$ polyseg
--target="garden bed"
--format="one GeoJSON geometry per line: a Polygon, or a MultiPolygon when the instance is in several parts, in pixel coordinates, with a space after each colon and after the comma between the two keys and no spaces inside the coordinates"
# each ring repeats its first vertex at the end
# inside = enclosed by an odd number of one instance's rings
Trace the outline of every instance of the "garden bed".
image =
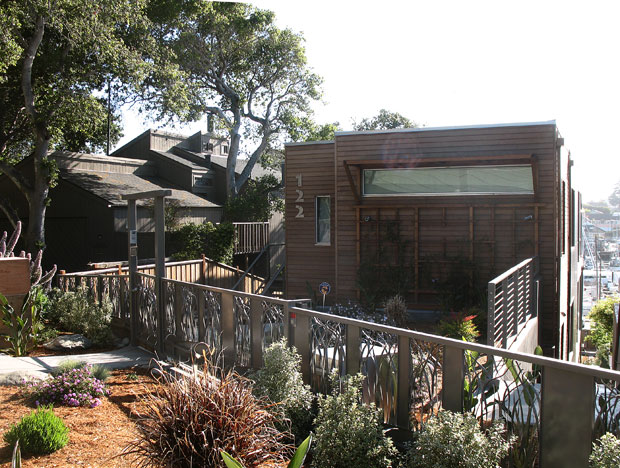
{"type": "MultiPolygon", "coordinates": [[[[69,443],[62,449],[49,455],[36,457],[24,457],[22,466],[31,468],[48,467],[79,467],[116,468],[132,466],[132,458],[128,456],[119,456],[128,443],[136,437],[137,429],[131,417],[132,412],[137,408],[137,396],[149,390],[149,386],[154,383],[146,370],[114,370],[107,382],[112,394],[99,406],[94,408],[76,408],[60,406],[54,409],[55,414],[62,418],[69,429],[69,443]],[[138,377],[134,381],[132,374],[138,377]]],[[[0,386],[0,433],[4,434],[11,424],[16,423],[33,409],[24,399],[18,396],[19,387],[11,386],[0,386]]],[[[10,468],[11,448],[0,440],[0,468],[10,468]]]]}

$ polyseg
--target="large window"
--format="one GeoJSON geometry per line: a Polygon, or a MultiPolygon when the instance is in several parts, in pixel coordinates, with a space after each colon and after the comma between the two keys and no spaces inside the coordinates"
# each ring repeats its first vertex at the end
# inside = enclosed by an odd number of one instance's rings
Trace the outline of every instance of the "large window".
{"type": "Polygon", "coordinates": [[[532,171],[531,165],[506,165],[504,166],[474,166],[452,167],[401,168],[391,169],[363,169],[363,196],[452,195],[514,194],[534,194],[532,171]]]}
{"type": "Polygon", "coordinates": [[[330,244],[330,196],[317,196],[316,199],[316,243],[326,245],[330,244]]]}

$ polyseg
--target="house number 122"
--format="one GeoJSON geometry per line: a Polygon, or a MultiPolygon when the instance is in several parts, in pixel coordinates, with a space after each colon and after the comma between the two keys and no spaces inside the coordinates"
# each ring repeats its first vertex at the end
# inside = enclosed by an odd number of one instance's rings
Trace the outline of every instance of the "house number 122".
{"type": "MultiPolygon", "coordinates": [[[[303,197],[304,195],[302,190],[300,189],[296,189],[297,197],[295,201],[295,203],[300,203],[304,202],[304,198],[303,197]]],[[[295,217],[298,218],[304,218],[304,213],[303,206],[298,204],[296,204],[295,207],[298,211],[295,217]]],[[[302,174],[297,174],[296,177],[297,181],[297,185],[298,187],[302,187],[302,174]]]]}

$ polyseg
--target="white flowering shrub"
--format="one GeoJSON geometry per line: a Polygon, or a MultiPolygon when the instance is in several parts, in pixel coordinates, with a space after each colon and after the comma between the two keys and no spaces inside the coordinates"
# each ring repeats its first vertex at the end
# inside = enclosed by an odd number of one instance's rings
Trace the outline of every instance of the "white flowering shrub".
{"type": "Polygon", "coordinates": [[[294,436],[297,443],[302,441],[310,434],[315,414],[312,410],[313,396],[308,386],[303,384],[301,369],[301,358],[294,348],[289,348],[284,339],[269,346],[264,353],[264,367],[253,374],[252,378],[255,382],[253,391],[256,396],[268,398],[271,402],[277,403],[268,409],[283,422],[277,425],[282,430],[290,430],[294,436]]]}
{"type": "Polygon", "coordinates": [[[473,415],[442,411],[436,416],[431,418],[419,433],[408,455],[408,468],[424,468],[428,467],[443,468],[492,468],[499,467],[503,458],[507,455],[514,438],[505,438],[503,424],[497,420],[485,433],[480,428],[476,419],[473,415]]]}
{"type": "Polygon", "coordinates": [[[353,467],[376,468],[388,468],[396,455],[396,451],[390,439],[385,436],[380,415],[374,404],[368,405],[363,404],[361,398],[361,384],[364,377],[359,374],[355,376],[349,376],[339,383],[333,382],[333,394],[325,398],[320,402],[318,415],[316,419],[316,442],[313,454],[312,465],[316,468],[348,468],[353,467]]]}
{"type": "Polygon", "coordinates": [[[616,468],[620,466],[620,440],[610,433],[605,433],[598,441],[593,444],[593,449],[590,458],[590,467],[595,468],[616,468]]]}

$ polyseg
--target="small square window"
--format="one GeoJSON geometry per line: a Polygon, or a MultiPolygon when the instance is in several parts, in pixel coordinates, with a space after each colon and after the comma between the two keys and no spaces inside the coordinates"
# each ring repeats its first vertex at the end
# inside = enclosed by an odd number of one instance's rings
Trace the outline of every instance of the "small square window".
{"type": "Polygon", "coordinates": [[[228,148],[229,150],[228,146],[224,145],[222,147],[222,154],[228,154],[228,148]]]}

